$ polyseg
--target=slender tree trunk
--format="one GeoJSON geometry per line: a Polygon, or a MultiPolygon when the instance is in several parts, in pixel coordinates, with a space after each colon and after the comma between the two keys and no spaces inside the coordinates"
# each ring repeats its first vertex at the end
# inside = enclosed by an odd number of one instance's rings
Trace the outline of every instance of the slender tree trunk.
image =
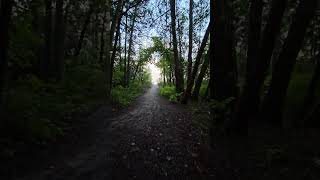
{"type": "Polygon", "coordinates": [[[128,18],[126,15],[125,28],[125,48],[124,46],[125,50],[124,48],[125,53],[124,58],[124,69],[123,73],[124,73],[123,85],[126,86],[127,74],[127,42],[128,26],[128,18]]]}
{"type": "Polygon", "coordinates": [[[197,79],[195,85],[192,95],[193,98],[197,100],[199,96],[200,89],[202,84],[203,78],[205,77],[207,70],[209,66],[209,59],[208,54],[205,58],[205,59],[201,67],[201,69],[197,79]]]}
{"type": "Polygon", "coordinates": [[[77,57],[79,56],[82,48],[83,41],[85,37],[86,32],[91,19],[91,17],[94,11],[93,5],[92,4],[88,12],[87,13],[85,21],[83,25],[83,27],[81,31],[77,46],[75,52],[74,56],[77,57]]]}
{"type": "Polygon", "coordinates": [[[110,76],[111,76],[113,70],[111,67],[111,59],[110,52],[112,44],[111,39],[111,4],[112,6],[111,0],[107,0],[106,3],[105,7],[106,9],[106,45],[105,49],[106,53],[105,60],[105,64],[106,82],[106,94],[108,99],[110,98],[112,86],[112,80],[110,76]]]}
{"type": "Polygon", "coordinates": [[[272,123],[273,125],[282,127],[282,116],[284,104],[286,96],[287,89],[290,81],[292,72],[295,64],[297,56],[303,44],[304,37],[306,33],[307,28],[311,20],[314,15],[318,0],[309,0],[307,1],[301,1],[297,9],[296,16],[291,26],[289,31],[288,36],[283,46],[282,52],[280,53],[279,58],[274,66],[274,70],[272,74],[272,80],[270,88],[263,104],[262,113],[265,120],[272,123]]]}
{"type": "Polygon", "coordinates": [[[4,111],[5,106],[5,91],[7,75],[8,62],[8,58],[9,38],[9,27],[11,18],[13,2],[12,0],[8,0],[4,1],[2,0],[0,6],[1,4],[0,13],[0,69],[0,120],[1,118],[0,123],[6,118],[4,116],[5,110],[4,111]]]}
{"type": "MultiPolygon", "coordinates": [[[[187,75],[187,85],[190,84],[192,73],[192,60],[193,42],[193,0],[189,0],[189,45],[188,58],[187,75]]],[[[187,95],[188,89],[188,85],[187,88],[185,95],[187,95]]],[[[186,102],[188,97],[185,97],[184,100],[186,102]]]]}
{"type": "Polygon", "coordinates": [[[258,105],[256,94],[260,92],[253,92],[256,88],[251,87],[255,81],[255,69],[259,60],[258,58],[259,54],[259,46],[261,30],[261,24],[262,16],[263,4],[262,0],[252,0],[251,2],[249,16],[248,48],[247,55],[246,79],[243,89],[244,89],[241,94],[237,103],[236,116],[236,123],[239,123],[238,127],[242,125],[246,129],[248,125],[248,121],[253,121],[257,113],[257,107],[253,107],[258,105]]]}
{"type": "MultiPolygon", "coordinates": [[[[114,69],[114,66],[116,54],[118,45],[118,40],[120,40],[120,33],[121,19],[118,19],[117,30],[114,43],[113,46],[112,54],[111,59],[111,69],[114,69]]],[[[113,70],[110,76],[111,80],[113,79],[113,70]]]]}
{"type": "Polygon", "coordinates": [[[65,33],[65,29],[64,16],[63,11],[64,11],[63,7],[64,5],[63,0],[56,0],[56,5],[55,24],[55,30],[54,49],[54,61],[55,77],[57,80],[61,80],[63,78],[64,68],[64,47],[65,33]]]}
{"type": "Polygon", "coordinates": [[[174,61],[175,77],[176,91],[179,93],[184,91],[184,82],[182,69],[181,60],[179,59],[178,46],[177,42],[176,25],[176,4],[175,0],[170,0],[171,16],[171,29],[172,33],[173,41],[174,61]]]}
{"type": "Polygon", "coordinates": [[[128,86],[130,82],[131,74],[131,67],[130,67],[132,51],[133,42],[134,26],[135,28],[136,15],[137,7],[134,11],[133,20],[132,18],[130,29],[130,33],[129,44],[128,51],[127,68],[127,72],[126,85],[128,86]]]}
{"type": "Polygon", "coordinates": [[[106,17],[106,12],[104,12],[104,15],[102,21],[102,26],[100,38],[100,61],[99,59],[100,64],[104,64],[104,56],[105,46],[104,48],[105,44],[105,39],[104,35],[105,31],[105,27],[106,21],[105,23],[106,17]]]}
{"type": "Polygon", "coordinates": [[[203,53],[204,53],[206,45],[208,40],[211,27],[211,24],[209,24],[207,28],[206,32],[204,36],[200,47],[198,53],[196,57],[196,61],[195,61],[191,76],[190,75],[186,90],[185,91],[184,96],[182,100],[182,103],[187,103],[189,96],[190,98],[191,93],[194,83],[196,77],[198,72],[198,69],[200,65],[203,53]]]}
{"type": "Polygon", "coordinates": [[[52,68],[53,60],[53,51],[52,28],[52,0],[45,0],[45,43],[45,51],[44,58],[41,64],[42,64],[42,72],[44,79],[48,80],[49,79],[52,77],[52,72],[53,72],[52,68]]]}

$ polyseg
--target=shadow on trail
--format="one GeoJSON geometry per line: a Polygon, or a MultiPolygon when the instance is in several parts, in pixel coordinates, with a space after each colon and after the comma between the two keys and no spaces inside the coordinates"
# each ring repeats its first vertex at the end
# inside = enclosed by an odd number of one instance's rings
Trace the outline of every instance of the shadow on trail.
{"type": "Polygon", "coordinates": [[[204,176],[198,162],[199,156],[197,153],[200,142],[196,130],[192,128],[191,123],[190,113],[180,105],[174,104],[159,96],[159,90],[157,85],[153,85],[143,96],[139,97],[133,105],[115,117],[111,118],[106,118],[102,109],[100,109],[88,119],[94,119],[96,130],[93,135],[93,141],[74,151],[74,154],[59,160],[55,165],[44,169],[21,179],[30,179],[34,180],[38,179],[55,180],[65,179],[67,180],[80,179],[87,180],[92,179],[96,180],[109,179],[203,179],[210,179],[204,176]]]}

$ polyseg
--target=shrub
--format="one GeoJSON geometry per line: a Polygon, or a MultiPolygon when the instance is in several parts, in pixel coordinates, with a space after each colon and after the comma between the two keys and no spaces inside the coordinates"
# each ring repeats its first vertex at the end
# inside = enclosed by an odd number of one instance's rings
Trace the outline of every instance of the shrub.
{"type": "Polygon", "coordinates": [[[176,93],[176,91],[175,87],[171,85],[166,85],[168,86],[165,86],[161,88],[160,89],[160,95],[161,95],[169,99],[169,101],[174,102],[178,102],[178,98],[182,95],[178,93],[176,93]]]}

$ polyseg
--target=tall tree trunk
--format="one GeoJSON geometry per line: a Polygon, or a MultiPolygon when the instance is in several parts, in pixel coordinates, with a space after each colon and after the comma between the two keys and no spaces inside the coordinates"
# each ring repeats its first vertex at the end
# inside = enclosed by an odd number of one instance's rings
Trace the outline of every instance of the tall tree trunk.
{"type": "MultiPolygon", "coordinates": [[[[117,30],[114,43],[113,46],[112,54],[111,59],[111,69],[114,69],[114,66],[116,54],[118,45],[118,39],[120,43],[120,33],[121,19],[118,20],[117,30]]],[[[110,76],[111,80],[113,79],[113,74],[112,72],[110,76]]]]}
{"type": "MultiPolygon", "coordinates": [[[[232,25],[232,0],[211,0],[211,14],[210,19],[213,24],[213,32],[211,33],[209,53],[210,61],[210,99],[213,99],[222,102],[231,97],[237,97],[236,76],[236,68],[237,68],[234,55],[233,38],[234,37],[232,25]]],[[[233,117],[224,117],[228,115],[223,114],[223,116],[217,117],[212,116],[212,119],[210,128],[211,144],[214,145],[214,137],[219,136],[223,134],[230,133],[235,133],[238,128],[231,127],[230,120],[233,117]]],[[[231,110],[231,114],[233,114],[234,108],[232,101],[228,106],[231,110]]],[[[212,114],[216,113],[214,109],[212,109],[212,114]]]]}
{"type": "Polygon", "coordinates": [[[54,48],[54,61],[55,77],[57,80],[61,80],[63,78],[64,68],[64,47],[65,33],[65,29],[64,16],[63,11],[64,11],[63,7],[64,5],[63,0],[56,0],[55,29],[54,48]]]}
{"type": "Polygon", "coordinates": [[[182,100],[182,103],[187,103],[189,96],[190,98],[191,93],[194,83],[196,77],[198,72],[198,69],[200,65],[202,57],[203,54],[208,40],[211,27],[211,24],[209,24],[207,28],[206,32],[204,36],[200,47],[198,53],[196,57],[196,61],[195,61],[191,76],[190,75],[186,90],[185,91],[184,96],[182,100]]]}
{"type": "Polygon", "coordinates": [[[256,97],[258,92],[253,92],[256,88],[251,87],[255,81],[255,69],[258,63],[260,35],[261,33],[261,24],[262,16],[263,4],[262,0],[252,0],[251,2],[249,16],[249,21],[248,44],[247,59],[246,76],[246,80],[244,85],[243,90],[239,98],[237,103],[236,114],[236,118],[235,123],[240,124],[237,126],[243,126],[242,128],[246,129],[248,125],[248,121],[252,121],[255,117],[257,112],[257,107],[258,102],[256,97]]]}
{"type": "Polygon", "coordinates": [[[105,44],[105,39],[104,35],[105,31],[105,27],[106,21],[105,23],[106,17],[106,12],[105,10],[104,15],[102,21],[102,26],[100,38],[100,59],[99,57],[100,61],[99,59],[100,64],[102,64],[103,66],[104,62],[104,56],[105,46],[104,48],[105,44]]]}
{"type": "Polygon", "coordinates": [[[128,32],[128,18],[126,15],[125,28],[125,43],[124,47],[125,45],[124,49],[125,53],[124,54],[124,70],[123,72],[124,74],[123,79],[124,77],[123,81],[123,85],[126,86],[127,74],[127,38],[128,34],[127,36],[128,32]]]}
{"type": "MultiPolygon", "coordinates": [[[[251,107],[246,110],[251,112],[252,118],[257,114],[260,102],[260,98],[261,90],[265,80],[270,63],[271,57],[274,49],[276,37],[277,37],[280,31],[280,27],[283,15],[287,4],[287,0],[272,0],[271,9],[269,16],[260,41],[259,50],[259,57],[256,59],[257,63],[255,63],[255,68],[252,67],[250,68],[251,74],[249,74],[250,78],[247,80],[247,84],[245,88],[247,92],[243,92],[243,94],[247,94],[249,101],[247,104],[251,107]]],[[[253,52],[250,56],[250,59],[252,55],[256,55],[253,52]]],[[[251,64],[251,59],[250,61],[251,64]]]]}
{"type": "Polygon", "coordinates": [[[175,0],[170,0],[171,18],[171,28],[173,40],[172,42],[173,42],[174,60],[175,78],[176,87],[176,91],[179,93],[184,91],[184,82],[182,69],[181,60],[179,59],[178,46],[177,42],[176,25],[176,4],[175,0]]]}
{"type": "Polygon", "coordinates": [[[303,44],[304,37],[306,33],[307,28],[311,20],[314,15],[318,0],[309,0],[307,1],[300,1],[297,11],[296,16],[291,26],[289,31],[288,36],[283,46],[283,48],[275,65],[272,74],[272,80],[270,88],[263,104],[262,110],[264,119],[269,122],[276,126],[281,127],[282,123],[282,118],[283,108],[286,96],[287,89],[290,81],[292,72],[295,64],[297,56],[303,44]]]}
{"type": "Polygon", "coordinates": [[[214,94],[214,99],[221,101],[227,98],[236,96],[236,77],[235,73],[236,71],[236,67],[235,58],[233,52],[233,43],[232,20],[232,13],[231,0],[216,0],[213,6],[213,18],[214,16],[213,25],[214,33],[212,34],[213,38],[213,47],[211,52],[214,60],[212,64],[213,78],[213,85],[215,90],[213,96],[214,94]]]}
{"type": "Polygon", "coordinates": [[[81,31],[77,46],[75,52],[74,56],[77,57],[79,56],[82,48],[83,41],[85,37],[86,32],[91,19],[91,17],[94,11],[93,5],[91,5],[88,12],[87,13],[86,18],[81,31]]]}
{"type": "MultiPolygon", "coordinates": [[[[4,111],[5,103],[5,91],[7,75],[8,62],[8,58],[9,38],[9,28],[11,17],[12,12],[13,0],[8,0],[4,1],[2,0],[1,2],[0,15],[0,69],[0,119],[4,121],[4,117],[5,109],[4,111]]],[[[2,123],[1,120],[0,123],[2,123]]]]}
{"type": "Polygon", "coordinates": [[[105,60],[105,64],[106,82],[106,94],[108,99],[110,98],[112,86],[112,80],[110,76],[111,76],[113,70],[111,67],[111,59],[110,52],[112,44],[111,39],[111,4],[112,6],[111,0],[107,0],[106,3],[105,7],[106,9],[106,45],[105,49],[106,53],[105,60]]]}
{"type": "Polygon", "coordinates": [[[129,32],[130,30],[129,44],[128,51],[127,68],[126,85],[128,86],[130,82],[131,74],[131,67],[130,67],[132,51],[133,43],[134,27],[135,27],[136,15],[137,8],[135,8],[133,17],[131,21],[130,29],[129,32]]]}
{"type": "Polygon", "coordinates": [[[193,91],[192,96],[194,99],[198,99],[200,90],[204,76],[205,76],[209,65],[209,57],[208,57],[209,55],[207,54],[203,63],[201,67],[201,69],[196,81],[195,86],[193,91]]]}
{"type": "Polygon", "coordinates": [[[52,28],[52,0],[45,0],[45,43],[45,51],[44,58],[41,64],[42,64],[42,72],[44,79],[48,80],[49,79],[52,77],[53,69],[52,71],[53,57],[53,51],[52,28]]]}
{"type": "MultiPolygon", "coordinates": [[[[192,60],[193,42],[193,0],[189,0],[189,46],[188,57],[187,74],[187,85],[190,84],[192,73],[192,60]]],[[[186,102],[188,97],[185,96],[184,101],[186,102]]],[[[188,85],[187,88],[185,95],[187,95],[188,89],[188,85]]]]}

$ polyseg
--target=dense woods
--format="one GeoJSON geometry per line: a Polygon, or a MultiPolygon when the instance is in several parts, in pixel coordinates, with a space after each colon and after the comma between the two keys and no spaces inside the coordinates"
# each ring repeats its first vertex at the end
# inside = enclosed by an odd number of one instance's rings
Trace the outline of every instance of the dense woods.
{"type": "Polygon", "coordinates": [[[316,127],[320,126],[320,0],[185,0],[181,1],[169,0],[1,0],[0,11],[0,146],[2,157],[14,156],[14,152],[18,152],[21,143],[27,145],[42,145],[55,141],[69,133],[79,117],[86,116],[99,107],[106,104],[112,106],[112,111],[126,107],[151,86],[152,80],[159,84],[159,93],[171,101],[192,109],[207,109],[206,129],[208,142],[212,148],[223,139],[227,141],[236,137],[246,138],[258,131],[268,134],[265,129],[288,130],[316,127]],[[154,77],[155,69],[149,69],[152,64],[160,72],[160,76],[154,77]]]}

